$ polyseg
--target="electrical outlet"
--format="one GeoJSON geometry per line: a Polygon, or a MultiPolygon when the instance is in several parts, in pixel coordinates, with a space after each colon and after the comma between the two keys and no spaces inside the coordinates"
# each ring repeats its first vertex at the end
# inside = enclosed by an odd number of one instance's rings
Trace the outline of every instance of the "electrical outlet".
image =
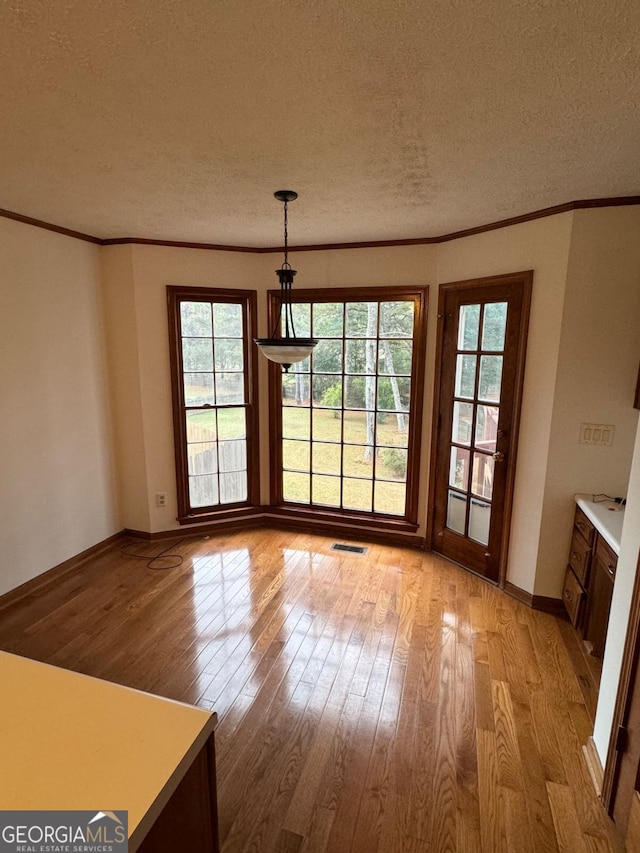
{"type": "Polygon", "coordinates": [[[167,493],[163,492],[157,492],[156,495],[156,503],[157,507],[166,507],[167,503],[167,493]]]}

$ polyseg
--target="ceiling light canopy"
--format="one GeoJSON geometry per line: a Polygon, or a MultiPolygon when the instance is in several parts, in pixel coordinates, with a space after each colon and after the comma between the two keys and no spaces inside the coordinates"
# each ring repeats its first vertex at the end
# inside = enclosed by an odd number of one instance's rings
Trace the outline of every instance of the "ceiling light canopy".
{"type": "Polygon", "coordinates": [[[297,337],[295,333],[291,296],[293,281],[297,271],[291,268],[288,258],[288,204],[297,198],[297,193],[291,190],[279,190],[274,193],[275,198],[284,204],[284,260],[281,268],[276,271],[280,285],[280,306],[278,314],[271,336],[267,338],[255,339],[256,344],[265,357],[271,361],[281,364],[287,372],[292,364],[302,361],[310,354],[318,342],[316,339],[297,337]]]}

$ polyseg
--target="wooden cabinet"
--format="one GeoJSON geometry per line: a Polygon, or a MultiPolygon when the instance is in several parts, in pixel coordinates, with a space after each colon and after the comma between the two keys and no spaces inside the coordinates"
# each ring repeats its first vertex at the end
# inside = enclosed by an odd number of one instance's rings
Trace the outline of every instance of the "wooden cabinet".
{"type": "Polygon", "coordinates": [[[568,564],[565,576],[563,592],[563,599],[568,615],[575,627],[579,630],[583,628],[593,544],[595,537],[595,528],[580,508],[576,507],[568,564]]]}
{"type": "Polygon", "coordinates": [[[597,657],[602,657],[605,643],[617,563],[617,556],[582,510],[576,507],[568,564],[565,576],[563,591],[563,601],[570,619],[582,637],[591,654],[597,657]]]}
{"type": "Polygon", "coordinates": [[[592,562],[587,611],[585,620],[584,639],[594,656],[602,657],[604,650],[617,563],[617,556],[601,537],[597,536],[592,562]]]}

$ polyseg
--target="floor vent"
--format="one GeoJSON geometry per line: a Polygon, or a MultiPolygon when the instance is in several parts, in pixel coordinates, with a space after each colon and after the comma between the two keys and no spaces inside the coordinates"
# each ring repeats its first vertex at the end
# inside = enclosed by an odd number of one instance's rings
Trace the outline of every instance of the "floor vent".
{"type": "Polygon", "coordinates": [[[333,543],[329,550],[361,554],[363,555],[367,553],[367,548],[360,546],[351,545],[342,543],[333,543]]]}

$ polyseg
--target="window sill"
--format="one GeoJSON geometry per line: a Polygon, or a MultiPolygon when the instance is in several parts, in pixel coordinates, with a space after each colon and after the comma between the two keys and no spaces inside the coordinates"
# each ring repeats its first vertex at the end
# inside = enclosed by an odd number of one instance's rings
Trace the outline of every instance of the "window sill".
{"type": "Polygon", "coordinates": [[[258,518],[262,516],[264,512],[264,507],[260,506],[244,506],[234,508],[215,511],[208,511],[201,513],[182,516],[178,516],[177,520],[180,525],[191,525],[201,523],[210,523],[216,521],[221,521],[247,518],[253,516],[258,518]]]}
{"type": "Polygon", "coordinates": [[[353,528],[402,533],[415,533],[419,527],[418,523],[409,521],[405,519],[396,519],[382,515],[378,515],[351,513],[321,509],[314,509],[299,507],[289,504],[281,504],[274,506],[262,508],[263,512],[273,515],[295,519],[302,519],[332,525],[338,524],[343,525],[347,528],[353,528]]]}

